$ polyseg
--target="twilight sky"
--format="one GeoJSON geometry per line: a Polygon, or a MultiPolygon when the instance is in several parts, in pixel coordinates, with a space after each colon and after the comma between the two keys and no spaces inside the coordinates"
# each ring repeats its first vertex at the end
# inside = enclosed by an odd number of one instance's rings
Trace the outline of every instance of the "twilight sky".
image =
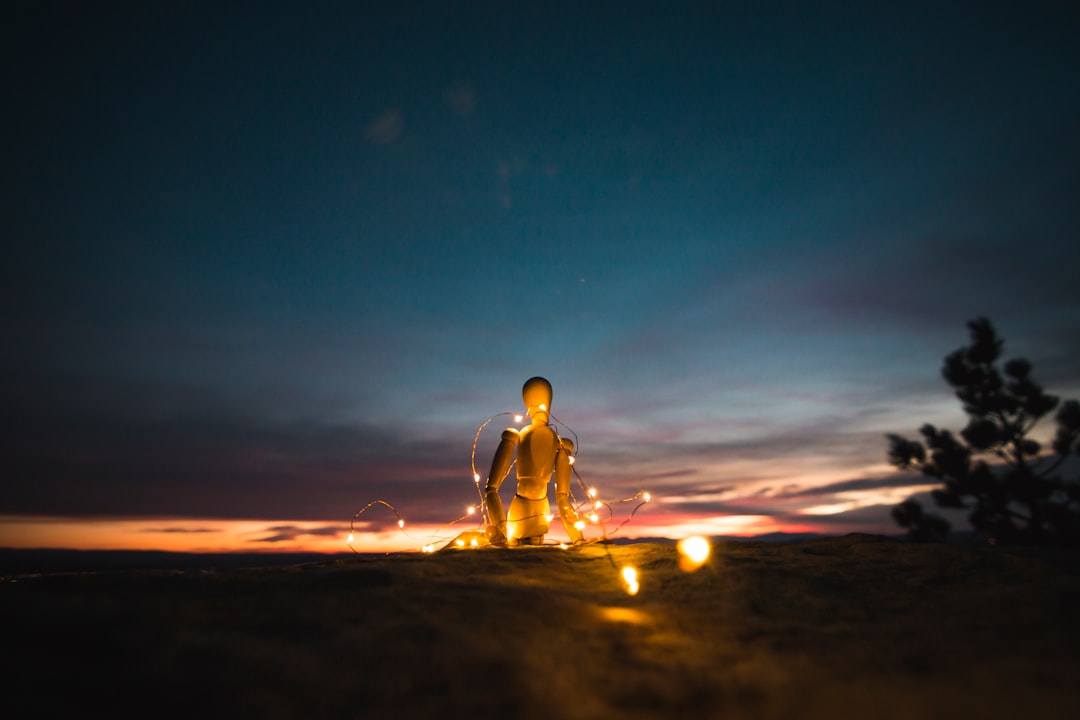
{"type": "MultiPolygon", "coordinates": [[[[469,458],[475,428],[495,412],[518,411],[523,380],[541,374],[555,385],[554,415],[578,433],[581,477],[613,500],[648,488],[656,498],[621,534],[896,531],[887,509],[924,486],[886,465],[884,432],[914,433],[925,420],[958,429],[963,417],[939,373],[942,356],[967,342],[966,320],[985,314],[1051,393],[1080,397],[1080,244],[1080,25],[1065,3],[500,2],[17,3],[1,29],[6,136],[3,163],[0,546],[149,547],[168,549],[344,549],[341,535],[354,511],[373,499],[387,499],[418,529],[451,521],[477,499],[469,458]]],[[[427,539],[380,532],[395,518],[375,508],[366,544],[416,546],[427,539]]],[[[476,464],[484,475],[505,417],[482,434],[476,464]]]]}

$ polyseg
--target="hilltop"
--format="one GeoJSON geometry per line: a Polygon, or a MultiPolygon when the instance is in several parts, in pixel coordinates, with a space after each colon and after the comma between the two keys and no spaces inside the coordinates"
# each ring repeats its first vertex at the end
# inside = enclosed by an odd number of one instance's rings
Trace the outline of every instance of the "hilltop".
{"type": "Polygon", "coordinates": [[[5,634],[6,705],[28,715],[97,711],[121,715],[306,717],[652,718],[688,711],[709,718],[934,718],[963,714],[983,718],[1080,716],[1080,560],[1069,551],[1016,551],[986,546],[914,545],[883,537],[855,535],[790,543],[718,542],[709,563],[692,574],[679,571],[675,547],[668,543],[452,552],[357,558],[251,569],[161,570],[44,575],[0,583],[0,611],[13,622],[5,634]],[[624,592],[616,567],[636,566],[642,589],[633,597],[624,592]]]}

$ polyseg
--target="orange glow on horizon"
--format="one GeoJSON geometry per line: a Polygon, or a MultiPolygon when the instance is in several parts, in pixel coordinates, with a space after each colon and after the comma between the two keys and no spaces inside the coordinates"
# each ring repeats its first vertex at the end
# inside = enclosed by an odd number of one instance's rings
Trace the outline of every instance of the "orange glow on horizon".
{"type": "MultiPolygon", "coordinates": [[[[284,520],[248,520],[184,518],[71,518],[36,516],[0,516],[0,547],[20,549],[135,550],[201,553],[349,553],[349,523],[284,520]]],[[[824,516],[803,515],[798,523],[784,522],[767,515],[743,515],[700,517],[684,514],[659,512],[640,515],[612,537],[630,540],[641,538],[682,538],[693,535],[743,537],[747,538],[770,533],[888,532],[892,529],[885,518],[879,527],[845,526],[839,529],[818,519],[824,516]]],[[[376,532],[357,526],[351,546],[359,553],[422,551],[424,547],[439,549],[463,528],[455,525],[448,534],[446,525],[408,523],[402,530],[392,525],[376,532]]],[[[551,543],[569,542],[559,523],[554,524],[546,540],[551,543]]],[[[602,538],[602,528],[595,526],[585,532],[588,539],[602,538]]]]}
{"type": "MultiPolygon", "coordinates": [[[[253,520],[122,518],[77,518],[0,516],[0,547],[27,549],[131,550],[201,553],[280,553],[303,552],[333,553],[348,552],[349,525],[323,522],[280,520],[253,520]]],[[[355,531],[354,545],[360,551],[383,552],[418,549],[423,545],[396,528],[378,532],[355,531]]]]}

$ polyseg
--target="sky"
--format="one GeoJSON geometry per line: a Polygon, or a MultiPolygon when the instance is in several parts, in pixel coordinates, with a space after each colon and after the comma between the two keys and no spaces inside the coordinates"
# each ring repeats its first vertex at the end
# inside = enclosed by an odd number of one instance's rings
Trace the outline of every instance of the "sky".
{"type": "MultiPolygon", "coordinates": [[[[1080,23],[1065,3],[530,2],[96,3],[19,1],[2,24],[4,123],[0,448],[0,546],[236,551],[341,550],[354,512],[382,498],[407,520],[406,534],[381,504],[356,519],[361,549],[412,549],[476,521],[453,522],[478,500],[470,458],[476,429],[494,414],[521,411],[522,382],[543,375],[554,385],[553,415],[578,438],[577,471],[607,501],[652,494],[620,535],[898,532],[888,510],[928,484],[887,465],[885,433],[913,435],[925,421],[959,430],[965,418],[939,373],[943,356],[967,342],[967,321],[986,315],[1006,340],[1006,356],[1027,356],[1048,392],[1080,397],[1080,243],[1080,23]]],[[[509,416],[500,416],[479,435],[475,465],[483,476],[509,416]]],[[[610,531],[636,504],[614,504],[610,531]]]]}

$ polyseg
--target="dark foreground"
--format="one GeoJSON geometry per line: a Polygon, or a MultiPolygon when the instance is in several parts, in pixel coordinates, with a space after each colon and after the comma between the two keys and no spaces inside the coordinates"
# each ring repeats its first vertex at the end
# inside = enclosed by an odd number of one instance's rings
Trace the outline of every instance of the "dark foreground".
{"type": "Polygon", "coordinates": [[[876,537],[851,536],[786,545],[722,543],[709,564],[691,575],[679,571],[674,545],[652,543],[562,551],[552,548],[411,555],[245,570],[84,573],[25,577],[0,583],[5,718],[103,712],[127,717],[539,718],[678,718],[681,711],[699,718],[1080,718],[1080,558],[1076,554],[908,544],[876,537]],[[624,592],[612,563],[636,565],[643,585],[635,598],[624,592]]]}

